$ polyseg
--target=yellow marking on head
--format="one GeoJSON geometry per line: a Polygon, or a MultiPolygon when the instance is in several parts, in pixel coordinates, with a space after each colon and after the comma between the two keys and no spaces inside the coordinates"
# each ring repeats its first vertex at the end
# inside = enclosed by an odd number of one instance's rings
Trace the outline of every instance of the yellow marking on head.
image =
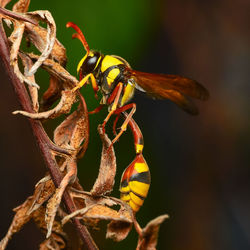
{"type": "Polygon", "coordinates": [[[132,191],[143,197],[146,197],[150,186],[149,184],[144,183],[137,181],[130,181],[129,184],[130,190],[134,190],[132,191]]]}
{"type": "Polygon", "coordinates": [[[141,153],[143,149],[144,145],[140,144],[136,144],[135,146],[136,152],[136,154],[141,153]]]}
{"type": "MultiPolygon", "coordinates": [[[[94,55],[95,54],[91,51],[87,52],[89,53],[85,53],[87,54],[82,58],[78,64],[77,69],[77,73],[79,73],[79,71],[83,63],[87,57],[88,56],[89,56],[93,57],[94,55]]],[[[98,65],[100,58],[99,58],[98,62],[96,66],[98,65]]]]}
{"type": "Polygon", "coordinates": [[[78,74],[83,63],[88,55],[88,53],[86,53],[86,55],[82,58],[78,64],[77,68],[77,72],[78,74]]]}
{"type": "Polygon", "coordinates": [[[144,202],[144,200],[143,200],[136,195],[134,193],[130,192],[130,197],[133,202],[139,206],[142,206],[144,202]]]}
{"type": "Polygon", "coordinates": [[[147,164],[145,163],[137,163],[139,162],[135,163],[135,170],[139,173],[149,171],[149,168],[147,164]]]}
{"type": "Polygon", "coordinates": [[[99,58],[94,69],[95,70],[99,64],[102,57],[103,56],[99,56],[99,58]]]}
{"type": "Polygon", "coordinates": [[[117,65],[122,64],[124,63],[120,60],[112,56],[106,55],[103,59],[101,67],[101,71],[103,72],[107,69],[112,66],[116,66],[117,65]]]}

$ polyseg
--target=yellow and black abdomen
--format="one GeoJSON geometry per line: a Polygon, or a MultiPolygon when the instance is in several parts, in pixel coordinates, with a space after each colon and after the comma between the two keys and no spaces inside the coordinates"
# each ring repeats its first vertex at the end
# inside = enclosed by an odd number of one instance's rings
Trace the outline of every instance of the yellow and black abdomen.
{"type": "Polygon", "coordinates": [[[143,204],[148,192],[150,186],[151,178],[149,168],[145,160],[142,155],[143,154],[138,154],[133,162],[127,167],[123,173],[121,180],[120,188],[121,196],[121,200],[122,200],[128,203],[134,212],[137,212],[143,204]]]}

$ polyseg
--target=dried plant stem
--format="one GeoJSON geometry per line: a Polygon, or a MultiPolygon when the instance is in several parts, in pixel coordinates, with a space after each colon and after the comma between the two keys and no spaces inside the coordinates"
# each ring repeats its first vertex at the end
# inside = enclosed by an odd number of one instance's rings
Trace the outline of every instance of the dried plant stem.
{"type": "Polygon", "coordinates": [[[35,25],[38,23],[34,22],[34,20],[32,20],[29,18],[23,15],[22,13],[18,13],[8,10],[4,8],[0,7],[0,14],[4,15],[8,15],[6,16],[11,17],[15,19],[20,20],[31,23],[35,25]]]}
{"type": "MultiPolygon", "coordinates": [[[[0,22],[0,57],[5,68],[5,70],[10,79],[10,81],[14,88],[17,95],[19,101],[23,109],[28,112],[33,113],[32,105],[28,94],[25,87],[16,76],[13,70],[10,65],[10,58],[8,42],[4,31],[2,26],[2,22],[0,22]]],[[[56,145],[52,145],[40,122],[35,120],[29,119],[32,130],[45,162],[50,172],[53,181],[56,187],[60,185],[62,178],[62,176],[52,155],[50,150],[56,145]]],[[[73,222],[82,240],[84,245],[84,249],[98,249],[96,245],[91,236],[87,230],[86,227],[81,224],[79,220],[74,218],[73,222]]],[[[72,199],[70,195],[67,190],[64,192],[63,199],[64,203],[69,213],[75,212],[76,208],[72,199]]]]}

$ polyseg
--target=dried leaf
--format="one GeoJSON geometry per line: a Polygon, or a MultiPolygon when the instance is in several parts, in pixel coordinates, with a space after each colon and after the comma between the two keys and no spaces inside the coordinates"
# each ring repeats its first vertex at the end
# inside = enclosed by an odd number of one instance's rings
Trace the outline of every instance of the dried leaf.
{"type": "Polygon", "coordinates": [[[44,49],[38,59],[34,64],[27,74],[27,76],[30,76],[36,73],[37,69],[40,67],[44,60],[46,60],[49,56],[53,48],[55,42],[56,34],[56,26],[53,18],[50,12],[45,10],[46,11],[36,11],[27,13],[27,15],[31,16],[32,18],[36,18],[39,20],[41,20],[47,23],[47,27],[46,44],[44,49]]]}
{"type": "MultiPolygon", "coordinates": [[[[26,36],[30,42],[31,41],[34,46],[41,52],[45,50],[46,44],[47,30],[44,28],[40,26],[36,26],[29,23],[26,23],[25,30],[27,34],[26,35],[26,36]]],[[[60,65],[65,66],[66,64],[67,59],[66,54],[66,50],[62,44],[56,39],[52,50],[51,53],[51,58],[60,64],[60,65]]]]}
{"type": "Polygon", "coordinates": [[[29,197],[28,198],[24,203],[13,210],[16,213],[9,228],[7,233],[0,243],[0,249],[5,249],[7,245],[9,240],[11,239],[13,234],[17,232],[30,220],[32,216],[27,213],[32,203],[32,197],[33,196],[29,197]]]}
{"type": "Polygon", "coordinates": [[[36,210],[53,195],[55,191],[55,187],[53,181],[50,179],[46,180],[45,178],[45,181],[42,181],[37,184],[33,195],[33,199],[32,203],[28,212],[28,214],[30,214],[36,210]]]}
{"type": "MultiPolygon", "coordinates": [[[[42,213],[41,209],[45,210],[41,206],[44,202],[48,200],[50,196],[54,193],[55,188],[53,183],[51,180],[47,180],[49,181],[39,183],[36,188],[33,195],[27,198],[27,199],[23,204],[19,206],[12,210],[16,213],[14,217],[6,235],[1,241],[0,244],[0,249],[5,249],[9,240],[10,240],[13,234],[17,232],[32,218],[37,222],[38,222],[38,215],[42,213]]],[[[42,219],[40,215],[40,221],[44,220],[43,221],[44,226],[45,225],[44,218],[45,214],[43,211],[43,217],[42,219]]],[[[41,222],[39,226],[43,228],[41,222]]]]}
{"type": "Polygon", "coordinates": [[[76,190],[71,188],[70,192],[72,197],[84,199],[86,207],[78,210],[73,213],[66,216],[62,221],[63,224],[72,218],[81,216],[81,220],[82,219],[89,224],[89,221],[94,227],[101,220],[111,220],[111,222],[109,223],[106,237],[113,239],[117,241],[123,240],[127,236],[130,231],[132,226],[132,222],[133,214],[131,208],[124,202],[119,199],[113,197],[101,196],[97,197],[93,197],[90,192],[85,192],[76,190]],[[111,208],[115,205],[120,205],[120,210],[118,211],[111,208]]]}
{"type": "Polygon", "coordinates": [[[27,12],[29,7],[30,1],[31,0],[20,0],[13,6],[12,10],[16,12],[20,12],[23,13],[27,12]]]}
{"type": "Polygon", "coordinates": [[[50,237],[51,238],[47,239],[40,244],[39,249],[42,250],[58,250],[63,249],[65,248],[65,244],[63,240],[59,237],[58,237],[61,241],[58,245],[58,243],[54,238],[50,237]]]}
{"type": "Polygon", "coordinates": [[[25,27],[24,23],[21,23],[17,21],[15,22],[14,23],[14,29],[9,38],[9,40],[12,44],[10,52],[10,63],[13,67],[14,63],[17,63],[18,52],[20,47],[21,41],[23,36],[24,28],[25,27]]]}
{"type": "MultiPolygon", "coordinates": [[[[121,221],[123,220],[118,221],[114,220],[108,224],[106,236],[107,239],[111,239],[118,242],[119,241],[121,241],[125,239],[129,233],[132,227],[132,223],[128,223],[127,221],[121,221]]],[[[131,216],[129,212],[123,208],[121,208],[119,212],[120,215],[121,213],[121,216],[131,216]]]]}
{"type": "Polygon", "coordinates": [[[93,204],[86,207],[78,210],[68,215],[63,218],[62,223],[63,224],[67,223],[71,218],[76,217],[80,217],[86,221],[93,220],[93,219],[97,220],[94,222],[98,223],[101,220],[109,220],[114,221],[125,222],[129,224],[133,224],[132,223],[131,217],[129,213],[120,212],[108,207],[108,206],[101,204],[93,204]]]}
{"type": "Polygon", "coordinates": [[[31,78],[24,75],[21,72],[18,65],[18,54],[24,31],[25,24],[17,21],[15,21],[14,24],[14,29],[10,37],[9,38],[12,44],[10,52],[10,64],[11,64],[13,68],[15,73],[20,80],[20,81],[25,82],[29,85],[34,87],[39,88],[39,87],[34,81],[30,80],[31,78]]]}
{"type": "Polygon", "coordinates": [[[75,179],[77,174],[77,166],[75,160],[71,158],[70,158],[68,159],[67,160],[67,172],[66,174],[62,180],[59,187],[56,190],[54,194],[50,199],[48,202],[47,206],[45,219],[47,226],[47,239],[51,234],[53,225],[56,214],[57,211],[61,203],[61,200],[64,192],[66,188],[70,182],[74,182],[75,179]]]}
{"type": "Polygon", "coordinates": [[[116,172],[116,159],[113,146],[111,146],[112,144],[109,138],[103,132],[102,126],[99,126],[98,129],[103,145],[102,153],[101,162],[99,170],[99,174],[97,179],[90,193],[94,196],[98,196],[103,195],[112,191],[115,180],[114,180],[116,172]]]}
{"type": "Polygon", "coordinates": [[[156,250],[156,247],[158,238],[158,234],[160,226],[164,221],[166,219],[170,217],[167,215],[161,215],[148,223],[144,229],[142,231],[141,236],[139,236],[138,244],[136,249],[139,250],[156,250]]]}
{"type": "Polygon", "coordinates": [[[0,0],[0,7],[4,8],[11,0],[0,0]]]}
{"type": "MultiPolygon", "coordinates": [[[[66,244],[67,236],[62,227],[60,223],[56,221],[53,222],[52,232],[51,236],[40,245],[40,249],[61,249],[65,248],[66,244]],[[50,248],[50,247],[54,247],[55,248],[50,248]]],[[[42,231],[46,232],[46,226],[45,219],[44,221],[46,211],[44,207],[41,207],[33,213],[33,216],[32,216],[36,224],[42,231]]]]}
{"type": "MultiPolygon", "coordinates": [[[[39,108],[38,95],[38,89],[36,87],[30,86],[29,85],[29,90],[31,98],[33,109],[36,112],[38,112],[39,108]]],[[[19,53],[19,55],[21,59],[24,66],[24,70],[25,72],[29,71],[29,70],[32,66],[33,65],[32,61],[27,55],[23,53],[19,53]]],[[[34,75],[26,78],[32,82],[35,82],[35,77],[34,75]]]]}
{"type": "Polygon", "coordinates": [[[63,87],[63,82],[55,77],[51,75],[50,78],[50,83],[48,88],[43,95],[41,101],[41,105],[42,111],[46,111],[50,108],[52,104],[58,100],[61,96],[61,92],[63,87]]]}
{"type": "Polygon", "coordinates": [[[75,149],[78,153],[81,150],[81,151],[82,156],[83,155],[87,148],[89,137],[89,128],[88,115],[87,111],[86,104],[82,96],[80,96],[80,103],[77,110],[75,111],[70,115],[55,129],[54,134],[54,140],[55,144],[61,147],[75,149]],[[84,143],[81,147],[81,144],[84,139],[84,143]],[[82,146],[84,150],[82,150],[81,149],[82,146]]]}
{"type": "MultiPolygon", "coordinates": [[[[89,125],[88,112],[86,104],[84,99],[83,96],[79,95],[80,101],[80,103],[77,110],[78,114],[78,120],[76,120],[76,122],[72,135],[70,142],[70,146],[79,151],[81,150],[81,157],[83,156],[87,148],[89,140],[89,125]],[[80,147],[83,140],[84,140],[84,143],[82,147],[80,147]]],[[[80,157],[78,154],[78,158],[80,157]]]]}
{"type": "MultiPolygon", "coordinates": [[[[75,87],[79,82],[74,76],[70,75],[68,71],[67,71],[58,63],[50,59],[45,59],[47,60],[43,61],[42,67],[49,72],[49,74],[53,75],[54,76],[58,79],[62,80],[64,83],[64,89],[72,89],[72,87],[75,87]]],[[[34,61],[38,59],[38,56],[32,53],[29,53],[28,56],[34,61]]]]}
{"type": "Polygon", "coordinates": [[[13,114],[21,114],[32,119],[46,119],[50,118],[52,119],[57,117],[61,115],[62,114],[69,113],[71,109],[71,107],[75,101],[75,97],[76,95],[74,92],[70,91],[62,91],[62,96],[60,101],[55,108],[45,112],[35,113],[30,113],[25,111],[17,110],[19,111],[14,111],[13,114]]]}

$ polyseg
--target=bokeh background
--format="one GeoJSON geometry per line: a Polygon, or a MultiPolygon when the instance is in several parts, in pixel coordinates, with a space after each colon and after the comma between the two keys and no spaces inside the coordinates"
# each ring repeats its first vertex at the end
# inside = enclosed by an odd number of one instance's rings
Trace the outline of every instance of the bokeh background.
{"type": "MultiPolygon", "coordinates": [[[[179,74],[195,79],[208,88],[211,98],[206,102],[197,102],[201,114],[196,117],[190,116],[168,101],[155,101],[138,92],[134,99],[137,104],[137,111],[134,116],[143,133],[145,142],[144,156],[151,168],[152,184],[148,197],[137,217],[142,227],[150,220],[161,214],[168,213],[171,217],[161,227],[159,237],[158,249],[187,250],[250,250],[250,172],[249,168],[250,130],[250,0],[244,0],[202,0],[132,0],[122,1],[70,0],[39,1],[31,0],[30,10],[45,9],[51,11],[57,24],[57,36],[67,49],[68,62],[67,69],[76,76],[76,65],[85,52],[80,42],[70,38],[73,31],[65,28],[66,22],[73,21],[81,27],[91,48],[100,50],[106,54],[116,54],[126,59],[135,69],[147,72],[179,74]]],[[[21,108],[1,66],[0,103],[1,124],[0,135],[1,172],[0,183],[0,238],[4,236],[13,217],[12,209],[24,201],[28,195],[32,194],[34,184],[44,175],[46,169],[33,138],[28,122],[23,117],[10,115],[12,111],[21,108]]],[[[80,180],[85,189],[91,188],[97,176],[101,150],[101,145],[96,128],[106,115],[106,110],[90,118],[91,134],[88,151],[78,167],[80,180]]],[[[125,168],[134,158],[134,149],[131,132],[127,131],[115,146],[117,157],[118,171],[114,195],[118,196],[119,178],[125,168]]],[[[7,249],[35,249],[43,239],[35,225],[29,222],[20,233],[14,236],[7,249]]],[[[105,239],[104,231],[96,232],[94,237],[101,249],[135,249],[137,239],[134,230],[124,242],[116,243],[105,239]]],[[[96,107],[97,103],[90,86],[82,90],[90,110],[96,107]]],[[[38,81],[46,88],[48,84],[48,76],[41,72],[38,81]]],[[[48,132],[52,131],[57,121],[47,124],[48,132]]]]}

